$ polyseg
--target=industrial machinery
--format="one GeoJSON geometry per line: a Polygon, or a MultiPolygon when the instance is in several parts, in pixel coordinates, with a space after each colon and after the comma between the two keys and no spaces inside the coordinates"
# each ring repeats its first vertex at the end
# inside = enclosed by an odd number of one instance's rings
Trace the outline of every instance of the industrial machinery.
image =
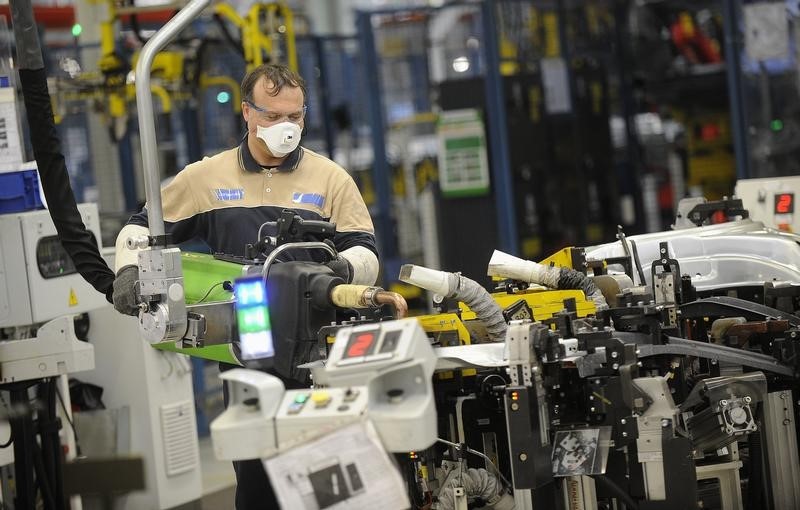
{"type": "MultiPolygon", "coordinates": [[[[194,0],[148,42],[140,57],[136,83],[149,209],[150,236],[129,241],[131,247],[149,248],[140,252],[140,333],[156,347],[237,362],[254,370],[232,371],[224,376],[233,385],[233,406],[213,424],[217,453],[227,458],[267,458],[267,464],[316,442],[304,434],[312,430],[334,433],[364,419],[365,438],[372,427],[383,449],[395,453],[413,508],[466,508],[471,504],[501,509],[559,508],[580,509],[800,508],[800,465],[797,430],[800,363],[796,239],[748,220],[628,238],[620,232],[615,244],[580,250],[541,265],[496,252],[486,273],[503,279],[502,292],[493,296],[464,276],[412,266],[401,269],[401,279],[436,292],[444,312],[440,318],[392,320],[384,313],[360,313],[363,309],[392,305],[395,319],[405,314],[403,299],[382,289],[347,285],[320,262],[336,254],[324,240],[332,225],[301,221],[290,212],[275,226],[276,236],[256,237],[246,259],[207,262],[225,273],[195,301],[186,271],[190,259],[169,246],[161,213],[149,73],[154,54],[208,4],[208,0],[194,0]],[[560,309],[543,314],[532,297],[543,288],[578,294],[562,298],[560,309]],[[320,260],[273,263],[281,254],[296,249],[320,251],[320,260]],[[315,388],[286,391],[264,368],[303,383],[312,378],[315,388]],[[337,322],[336,309],[359,309],[349,321],[337,322]]],[[[366,485],[332,453],[289,481],[298,488],[311,484],[314,496],[290,508],[331,506],[366,485]],[[322,472],[326,496],[320,496],[311,479],[322,472]]]]}
{"type": "Polygon", "coordinates": [[[17,59],[33,149],[37,159],[34,171],[4,174],[0,222],[0,384],[3,395],[2,423],[9,422],[10,436],[4,436],[2,479],[3,506],[10,508],[81,508],[81,497],[69,495],[102,495],[110,499],[128,491],[146,489],[118,508],[172,508],[200,499],[201,488],[191,383],[188,370],[179,369],[135,386],[120,388],[120,377],[129,372],[132,380],[176,360],[177,356],[158,353],[140,344],[136,324],[122,324],[107,301],[114,276],[100,254],[101,240],[97,207],[93,204],[75,204],[52,114],[35,23],[30,3],[20,2],[12,8],[17,39],[17,59]],[[116,422],[110,446],[102,441],[106,434],[86,434],[78,441],[67,376],[74,374],[106,387],[113,383],[106,402],[120,412],[131,411],[146,422],[134,428],[122,417],[116,422]],[[99,474],[120,472],[125,476],[86,476],[101,456],[99,474]],[[45,196],[39,201],[37,179],[45,196]],[[40,208],[46,197],[48,210],[27,210],[40,208]],[[17,180],[26,184],[16,187],[6,184],[17,180]],[[121,361],[125,365],[114,371],[112,365],[121,361]],[[30,191],[38,200],[27,200],[30,191]]]}
{"type": "MultiPolygon", "coordinates": [[[[15,481],[15,485],[4,483],[1,491],[9,508],[29,508],[36,503],[35,487],[40,487],[45,475],[35,469],[39,452],[45,449],[54,477],[47,480],[59,494],[66,491],[58,459],[63,445],[68,463],[81,454],[92,459],[116,454],[142,456],[146,488],[117,502],[119,508],[169,508],[200,499],[201,489],[198,445],[193,432],[195,425],[190,371],[185,361],[169,353],[160,353],[141,344],[135,319],[121,318],[106,300],[82,278],[62,244],[47,210],[0,214],[0,312],[0,388],[9,406],[5,408],[1,421],[6,425],[3,440],[14,440],[1,464],[3,471],[12,471],[5,466],[14,464],[13,476],[2,478],[15,481]],[[114,450],[102,450],[106,443],[87,434],[76,440],[72,424],[79,430],[87,418],[73,416],[67,376],[103,387],[108,416],[118,417],[111,431],[120,431],[114,450]],[[179,367],[135,385],[120,385],[119,380],[137,380],[141,373],[158,373],[165,364],[174,364],[179,367]],[[128,421],[132,418],[154,417],[133,427],[128,421]],[[41,448],[31,446],[37,440],[41,448]]],[[[100,231],[96,204],[79,204],[80,217],[99,245],[100,231]]],[[[73,498],[72,504],[76,509],[81,500],[73,498]]],[[[46,505],[58,505],[55,498],[46,505]]]]}
{"type": "MultiPolygon", "coordinates": [[[[95,353],[92,345],[85,342],[88,324],[85,313],[104,304],[103,296],[99,294],[77,274],[73,263],[63,248],[47,211],[28,211],[0,214],[0,275],[4,284],[0,290],[0,391],[9,398],[10,408],[6,404],[0,421],[8,422],[9,440],[13,439],[13,455],[4,456],[3,466],[14,463],[17,508],[24,508],[35,503],[35,486],[45,480],[55,488],[61,489],[59,419],[70,419],[67,374],[91,370],[95,364],[95,353]],[[37,464],[44,467],[49,475],[35,468],[37,464]],[[56,406],[57,399],[62,401],[63,407],[56,406]],[[40,408],[30,402],[41,402],[40,408]]],[[[81,218],[95,238],[99,238],[99,223],[96,205],[82,204],[79,208],[81,218]]],[[[67,458],[74,458],[77,452],[73,430],[63,430],[67,458]]]]}
{"type": "MultiPolygon", "coordinates": [[[[434,327],[424,333],[414,319],[335,327],[335,339],[325,365],[315,364],[314,389],[283,392],[268,375],[245,371],[225,377],[238,383],[237,404],[213,425],[216,445],[234,445],[231,431],[240,426],[269,444],[248,440],[245,456],[267,459],[298,446],[295,437],[308,427],[328,434],[355,418],[372,420],[388,451],[414,450],[398,458],[413,508],[461,508],[481,502],[491,508],[650,508],[795,508],[800,501],[796,419],[800,360],[796,336],[800,318],[788,312],[732,297],[696,298],[696,291],[678,261],[665,255],[650,266],[650,287],[632,285],[630,277],[612,279],[618,285],[589,316],[579,317],[570,298],[549,319],[511,318],[500,326],[500,338],[471,333],[469,337],[483,343],[449,345],[434,327]],[[332,413],[333,405],[349,395],[372,392],[385,366],[395,366],[407,357],[384,351],[392,332],[413,323],[417,349],[435,348],[437,372],[430,387],[436,402],[437,435],[417,420],[427,413],[405,412],[406,421],[381,421],[373,412],[373,398],[332,413]],[[436,444],[426,449],[395,442],[402,434],[436,444]],[[310,407],[316,401],[324,402],[321,409],[310,407]],[[299,409],[298,416],[282,410],[299,409]]],[[[489,272],[512,274],[522,283],[558,285],[554,275],[573,276],[572,272],[495,253],[489,272]]],[[[471,287],[458,276],[416,267],[405,268],[402,278],[446,296],[471,287]]],[[[489,332],[496,310],[472,312],[460,304],[462,323],[481,322],[489,332]]],[[[415,410],[427,408],[421,400],[415,410]]]]}
{"type": "MultiPolygon", "coordinates": [[[[432,473],[454,461],[494,476],[496,470],[511,481],[501,485],[512,491],[518,508],[721,508],[796,508],[800,502],[800,464],[797,447],[798,382],[797,329],[800,319],[792,313],[727,295],[701,298],[678,260],[671,258],[669,245],[662,243],[662,257],[650,264],[648,286],[633,286],[629,275],[611,280],[617,285],[605,288],[608,307],[597,310],[591,317],[579,318],[566,302],[563,310],[547,320],[511,320],[505,334],[505,356],[470,356],[465,349],[463,354],[448,354],[447,369],[462,368],[456,382],[435,380],[441,435],[454,445],[415,452],[406,459],[410,497],[421,508],[457,508],[449,491],[432,473]],[[490,461],[468,452],[482,452],[490,461]]],[[[460,488],[467,488],[466,499],[471,503],[482,501],[481,486],[462,474],[460,488]]],[[[513,270],[520,276],[540,270],[527,261],[513,270]]],[[[509,258],[496,253],[489,265],[508,264],[509,258]]],[[[609,267],[608,260],[589,259],[586,266],[609,267]]],[[[728,294],[734,285],[722,286],[728,294]]]]}
{"type": "MultiPolygon", "coordinates": [[[[51,377],[63,373],[91,369],[95,363],[92,346],[78,340],[86,335],[77,333],[72,319],[64,316],[79,315],[103,305],[105,299],[82,279],[60,242],[47,211],[30,211],[0,215],[0,268],[5,284],[0,293],[0,325],[4,341],[0,345],[3,353],[0,357],[0,381],[4,383],[41,377],[51,377]]],[[[96,205],[83,203],[79,208],[83,221],[99,240],[99,220],[96,205]]],[[[81,331],[81,323],[76,328],[81,331]]]]}
{"type": "Polygon", "coordinates": [[[610,266],[602,271],[614,273],[626,272],[622,266],[627,263],[627,273],[637,285],[652,285],[651,272],[641,270],[666,257],[679,260],[682,271],[691,276],[691,281],[701,296],[726,290],[742,292],[746,289],[764,288],[766,282],[773,287],[783,285],[779,282],[800,282],[800,249],[797,235],[778,231],[767,227],[762,222],[751,219],[747,210],[743,208],[741,200],[733,201],[709,202],[686,199],[681,203],[675,230],[620,238],[617,242],[588,247],[584,251],[585,258],[611,261],[610,266]],[[733,212],[734,221],[712,224],[706,221],[714,211],[733,212]],[[662,243],[668,243],[667,252],[662,251],[662,243]],[[697,228],[691,221],[696,215],[697,228]]]}

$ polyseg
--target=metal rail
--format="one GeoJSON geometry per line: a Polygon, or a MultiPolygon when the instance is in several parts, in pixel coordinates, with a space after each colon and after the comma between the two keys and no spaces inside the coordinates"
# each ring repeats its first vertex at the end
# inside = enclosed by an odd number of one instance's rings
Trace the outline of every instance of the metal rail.
{"type": "Polygon", "coordinates": [[[166,247],[160,184],[160,175],[156,142],[155,119],[150,83],[151,67],[156,54],[160,51],[180,32],[187,26],[210,4],[212,0],[191,0],[179,13],[168,22],[146,43],[142,50],[135,70],[137,109],[147,205],[150,235],[155,239],[154,247],[166,247]]]}

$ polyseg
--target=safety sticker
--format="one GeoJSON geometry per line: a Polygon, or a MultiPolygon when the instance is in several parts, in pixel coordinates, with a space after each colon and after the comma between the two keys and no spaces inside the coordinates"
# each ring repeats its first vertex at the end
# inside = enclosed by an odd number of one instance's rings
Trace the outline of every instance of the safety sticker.
{"type": "Polygon", "coordinates": [[[70,288],[69,297],[69,299],[68,303],[70,307],[78,305],[78,301],[77,296],[74,290],[75,289],[70,288]]]}

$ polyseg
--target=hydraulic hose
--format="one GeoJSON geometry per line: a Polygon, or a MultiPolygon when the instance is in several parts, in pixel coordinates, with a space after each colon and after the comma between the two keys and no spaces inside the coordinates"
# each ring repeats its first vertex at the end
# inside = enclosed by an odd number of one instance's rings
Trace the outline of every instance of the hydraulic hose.
{"type": "Polygon", "coordinates": [[[484,323],[490,340],[497,342],[504,341],[507,327],[501,308],[488,292],[476,282],[457,273],[444,272],[410,264],[406,264],[401,267],[399,278],[403,282],[412,284],[448,298],[456,299],[465,303],[476,315],[479,320],[484,323]]]}
{"type": "Polygon", "coordinates": [[[545,286],[554,289],[565,290],[569,289],[582,290],[588,299],[592,300],[597,310],[607,309],[608,305],[602,293],[591,278],[576,270],[568,268],[549,266],[526,260],[495,250],[489,263],[487,275],[513,279],[545,286]]]}
{"type": "Polygon", "coordinates": [[[105,295],[108,302],[112,301],[114,274],[100,254],[96,239],[86,228],[79,213],[70,182],[59,136],[56,130],[36,26],[30,0],[16,0],[10,4],[17,50],[17,57],[24,101],[27,113],[31,141],[43,190],[50,214],[63,247],[72,260],[81,276],[97,290],[105,295]]]}
{"type": "Polygon", "coordinates": [[[496,510],[511,510],[515,508],[514,499],[507,493],[499,479],[493,474],[482,468],[478,469],[470,468],[464,471],[457,469],[450,472],[444,482],[438,496],[438,501],[434,507],[438,510],[455,510],[456,506],[454,490],[457,487],[463,487],[466,497],[471,500],[480,499],[486,503],[486,507],[496,510]]]}
{"type": "Polygon", "coordinates": [[[394,311],[395,318],[400,319],[406,317],[408,310],[408,305],[404,298],[400,295],[394,292],[387,291],[379,287],[360,285],[346,284],[342,284],[333,288],[330,295],[330,300],[336,306],[342,308],[378,308],[384,305],[390,305],[394,311]]]}

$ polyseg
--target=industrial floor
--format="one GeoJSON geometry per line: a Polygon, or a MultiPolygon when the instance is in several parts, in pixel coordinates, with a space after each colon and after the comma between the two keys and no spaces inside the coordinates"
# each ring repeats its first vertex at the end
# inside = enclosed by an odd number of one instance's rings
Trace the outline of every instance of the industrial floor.
{"type": "Polygon", "coordinates": [[[203,492],[202,510],[234,510],[234,495],[235,479],[232,464],[226,461],[219,461],[214,457],[211,439],[207,437],[199,439],[199,446],[201,463],[203,492]]]}

